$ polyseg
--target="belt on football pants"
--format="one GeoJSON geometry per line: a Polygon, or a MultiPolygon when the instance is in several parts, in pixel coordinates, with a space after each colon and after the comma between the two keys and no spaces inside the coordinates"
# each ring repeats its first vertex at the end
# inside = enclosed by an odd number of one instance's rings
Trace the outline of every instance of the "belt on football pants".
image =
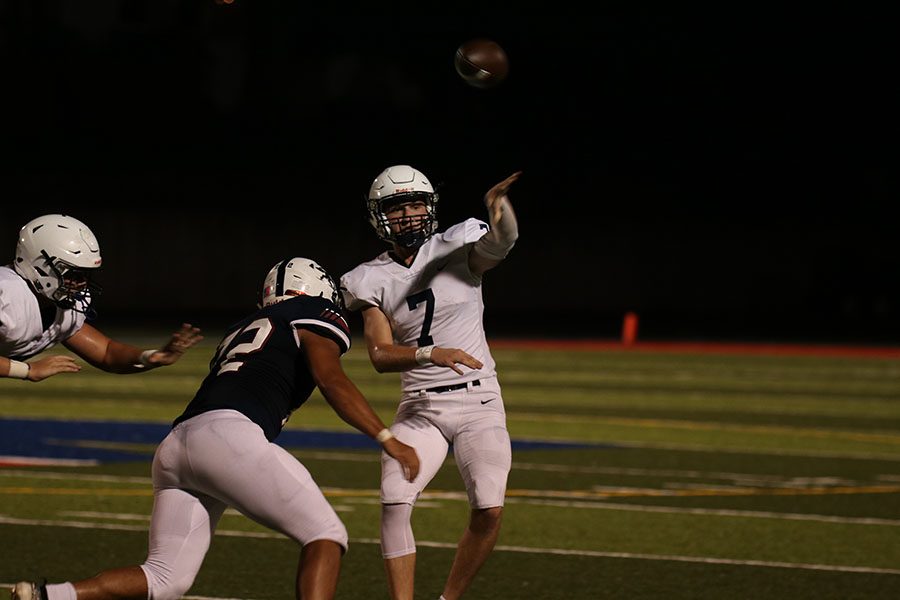
{"type": "Polygon", "coordinates": [[[427,388],[423,391],[433,393],[442,393],[464,389],[470,384],[474,387],[476,387],[481,385],[479,380],[473,380],[473,381],[457,384],[444,386],[440,386],[429,388],[427,388]]]}

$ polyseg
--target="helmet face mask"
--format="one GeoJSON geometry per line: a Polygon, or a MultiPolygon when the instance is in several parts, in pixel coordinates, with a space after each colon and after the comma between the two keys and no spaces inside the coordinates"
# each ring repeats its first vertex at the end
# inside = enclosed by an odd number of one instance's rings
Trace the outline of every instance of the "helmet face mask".
{"type": "Polygon", "coordinates": [[[98,242],[91,230],[83,223],[69,216],[54,214],[36,218],[21,228],[13,267],[31,286],[36,293],[48,299],[61,308],[88,314],[93,298],[100,294],[101,289],[91,276],[102,264],[98,242]]]}
{"type": "Polygon", "coordinates": [[[100,285],[93,281],[91,273],[87,270],[74,267],[57,260],[53,262],[51,267],[55,274],[59,283],[51,298],[59,307],[73,310],[84,313],[88,312],[93,297],[100,294],[101,290],[100,285]]]}
{"type": "Polygon", "coordinates": [[[343,310],[342,297],[334,280],[320,265],[311,259],[300,257],[296,257],[279,262],[272,267],[264,280],[258,303],[260,309],[300,295],[316,296],[323,297],[330,300],[343,310]]]}
{"type": "Polygon", "coordinates": [[[407,165],[397,165],[385,169],[375,180],[370,189],[367,202],[370,223],[381,240],[411,249],[418,248],[436,232],[438,224],[436,215],[439,196],[427,178],[419,171],[407,165]],[[425,214],[417,215],[405,215],[388,219],[388,213],[403,205],[417,202],[424,203],[425,214]],[[393,226],[400,224],[396,232],[393,226]]]}

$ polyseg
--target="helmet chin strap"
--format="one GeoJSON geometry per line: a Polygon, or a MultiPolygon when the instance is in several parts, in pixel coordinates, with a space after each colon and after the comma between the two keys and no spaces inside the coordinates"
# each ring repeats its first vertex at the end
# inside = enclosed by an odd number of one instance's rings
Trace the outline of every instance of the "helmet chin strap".
{"type": "Polygon", "coordinates": [[[96,318],[97,314],[96,310],[92,306],[92,301],[90,294],[86,294],[81,292],[76,292],[66,296],[66,297],[54,302],[60,308],[80,313],[85,314],[88,319],[92,319],[96,318]]]}
{"type": "Polygon", "coordinates": [[[426,242],[430,235],[423,230],[417,230],[395,234],[394,239],[397,244],[409,250],[416,250],[426,242]]]}

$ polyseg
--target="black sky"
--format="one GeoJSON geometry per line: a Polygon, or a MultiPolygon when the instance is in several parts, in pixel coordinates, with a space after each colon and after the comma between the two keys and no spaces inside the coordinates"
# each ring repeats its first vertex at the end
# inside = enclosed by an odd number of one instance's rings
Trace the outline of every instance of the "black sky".
{"type": "Polygon", "coordinates": [[[500,329],[530,323],[524,332],[614,336],[623,311],[638,310],[648,335],[900,341],[900,252],[897,248],[896,37],[890,19],[876,14],[729,12],[673,15],[603,11],[595,18],[548,9],[547,14],[466,12],[441,16],[384,10],[377,14],[318,15],[296,2],[52,2],[0,1],[3,95],[4,216],[0,220],[12,247],[17,227],[36,214],[65,211],[90,223],[103,244],[108,282],[103,301],[109,312],[238,311],[267,268],[283,254],[310,254],[338,273],[382,249],[365,220],[362,198],[373,177],[388,164],[412,163],[442,185],[441,224],[484,214],[479,199],[488,187],[516,169],[526,173],[513,193],[523,235],[510,260],[486,279],[487,312],[500,329]],[[512,63],[508,80],[492,91],[469,88],[453,72],[452,56],[459,43],[474,37],[492,37],[505,47],[512,63]]]}

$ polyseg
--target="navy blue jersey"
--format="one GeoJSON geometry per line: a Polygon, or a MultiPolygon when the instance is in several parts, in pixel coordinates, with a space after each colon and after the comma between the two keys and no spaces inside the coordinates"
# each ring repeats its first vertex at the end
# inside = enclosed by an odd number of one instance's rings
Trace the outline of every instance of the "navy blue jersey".
{"type": "Polygon", "coordinates": [[[221,409],[232,409],[241,412],[260,426],[270,442],[278,435],[292,413],[307,400],[316,387],[299,346],[298,329],[308,329],[337,343],[343,355],[350,347],[349,328],[338,307],[328,299],[312,296],[298,296],[261,309],[229,328],[210,363],[210,371],[193,399],[173,425],[207,411],[221,409]]]}

